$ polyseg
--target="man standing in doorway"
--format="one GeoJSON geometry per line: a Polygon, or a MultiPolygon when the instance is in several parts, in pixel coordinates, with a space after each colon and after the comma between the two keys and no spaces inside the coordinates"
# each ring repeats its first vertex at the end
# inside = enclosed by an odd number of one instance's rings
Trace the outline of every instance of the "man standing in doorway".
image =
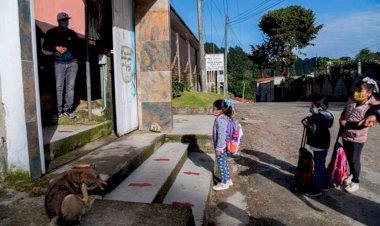
{"type": "Polygon", "coordinates": [[[57,119],[61,117],[65,114],[71,119],[75,118],[77,114],[73,111],[74,93],[74,89],[78,66],[77,55],[78,41],[78,37],[74,30],[68,28],[70,16],[64,12],[57,13],[58,26],[47,31],[43,45],[44,50],[52,52],[54,56],[54,61],[56,85],[57,105],[57,114],[53,117],[57,119]],[[66,86],[65,97],[65,105],[63,106],[63,94],[64,86],[66,86]]]}

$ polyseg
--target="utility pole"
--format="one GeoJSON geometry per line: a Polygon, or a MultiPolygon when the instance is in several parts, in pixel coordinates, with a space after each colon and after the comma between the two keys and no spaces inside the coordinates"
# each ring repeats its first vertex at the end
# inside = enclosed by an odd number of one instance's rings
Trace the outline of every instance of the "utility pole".
{"type": "Polygon", "coordinates": [[[244,101],[245,87],[245,83],[243,80],[243,90],[242,97],[243,101],[242,99],[243,103],[246,103],[244,101]]]}
{"type": "Polygon", "coordinates": [[[180,54],[179,50],[180,52],[179,43],[179,34],[177,31],[176,36],[176,48],[177,64],[178,80],[180,83],[181,81],[181,71],[180,58],[180,54]]]}
{"type": "Polygon", "coordinates": [[[225,23],[225,45],[224,62],[224,84],[223,82],[224,90],[224,96],[225,98],[228,93],[228,89],[227,72],[227,42],[228,22],[228,17],[226,14],[225,23]]]}
{"type": "Polygon", "coordinates": [[[87,100],[88,116],[88,120],[91,121],[92,119],[92,108],[91,103],[92,99],[91,94],[91,75],[90,71],[89,52],[89,25],[88,0],[85,0],[85,33],[86,53],[86,78],[87,96],[87,100]]]}
{"type": "Polygon", "coordinates": [[[203,92],[207,92],[207,83],[205,67],[205,54],[203,36],[203,27],[202,8],[202,0],[198,0],[197,2],[198,12],[198,22],[199,42],[199,46],[200,62],[201,82],[201,88],[203,92]]]}

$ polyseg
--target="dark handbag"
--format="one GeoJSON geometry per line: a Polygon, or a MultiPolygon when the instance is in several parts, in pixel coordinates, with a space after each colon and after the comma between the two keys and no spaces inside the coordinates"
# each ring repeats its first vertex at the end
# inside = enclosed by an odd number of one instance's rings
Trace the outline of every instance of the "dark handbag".
{"type": "Polygon", "coordinates": [[[301,145],[299,151],[299,155],[298,162],[297,166],[295,170],[293,182],[291,186],[291,190],[294,192],[301,193],[308,191],[312,189],[313,181],[313,156],[311,152],[305,147],[306,141],[306,128],[304,128],[302,138],[301,145]]]}

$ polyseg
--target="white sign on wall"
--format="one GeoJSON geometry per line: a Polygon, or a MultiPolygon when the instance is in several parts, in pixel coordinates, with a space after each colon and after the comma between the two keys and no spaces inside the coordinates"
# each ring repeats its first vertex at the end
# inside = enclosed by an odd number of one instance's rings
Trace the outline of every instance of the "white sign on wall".
{"type": "Polygon", "coordinates": [[[224,54],[206,54],[206,71],[223,71],[224,69],[224,54]]]}
{"type": "Polygon", "coordinates": [[[217,77],[217,82],[220,83],[224,82],[224,74],[218,74],[217,77]]]}

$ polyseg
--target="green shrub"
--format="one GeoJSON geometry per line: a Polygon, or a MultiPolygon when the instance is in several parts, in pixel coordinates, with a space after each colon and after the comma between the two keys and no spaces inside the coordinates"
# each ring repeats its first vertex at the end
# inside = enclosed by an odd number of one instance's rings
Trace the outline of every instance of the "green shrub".
{"type": "Polygon", "coordinates": [[[187,81],[189,80],[185,78],[183,81],[184,90],[186,91],[190,91],[191,90],[191,86],[189,81],[187,81]]]}
{"type": "Polygon", "coordinates": [[[173,80],[172,85],[172,96],[173,98],[180,97],[184,90],[184,84],[176,80],[173,80]]]}

